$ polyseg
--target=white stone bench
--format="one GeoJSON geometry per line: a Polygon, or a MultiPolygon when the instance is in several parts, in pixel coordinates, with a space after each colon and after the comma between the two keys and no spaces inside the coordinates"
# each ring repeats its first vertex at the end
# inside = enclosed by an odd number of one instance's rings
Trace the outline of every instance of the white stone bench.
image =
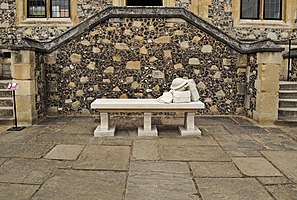
{"type": "Polygon", "coordinates": [[[158,132],[155,126],[151,126],[151,116],[153,112],[181,112],[185,113],[184,120],[184,126],[180,126],[179,130],[182,136],[192,135],[196,135],[201,136],[201,132],[194,123],[194,118],[195,114],[198,109],[204,109],[205,107],[204,103],[200,102],[180,103],[173,103],[167,104],[158,102],[156,99],[97,99],[91,103],[91,109],[95,109],[99,110],[101,123],[94,132],[94,136],[97,137],[114,136],[115,132],[115,126],[110,127],[109,117],[109,113],[116,112],[139,112],[144,113],[144,126],[138,128],[138,136],[158,136],[158,132]]]}

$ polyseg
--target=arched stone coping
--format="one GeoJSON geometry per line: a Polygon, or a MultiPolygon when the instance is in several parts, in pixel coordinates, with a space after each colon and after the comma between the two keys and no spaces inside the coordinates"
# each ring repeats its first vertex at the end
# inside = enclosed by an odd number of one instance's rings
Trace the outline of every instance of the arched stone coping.
{"type": "Polygon", "coordinates": [[[236,40],[219,29],[191,12],[183,8],[171,7],[108,7],[84,21],[60,35],[52,40],[48,41],[39,41],[28,38],[23,38],[22,45],[12,47],[13,50],[19,50],[23,49],[32,50],[43,52],[51,52],[58,48],[63,44],[68,42],[74,38],[91,29],[101,23],[111,18],[180,18],[195,26],[210,35],[217,39],[236,51],[240,53],[270,52],[279,52],[285,49],[277,45],[270,40],[265,40],[253,42],[244,42],[236,40]]]}

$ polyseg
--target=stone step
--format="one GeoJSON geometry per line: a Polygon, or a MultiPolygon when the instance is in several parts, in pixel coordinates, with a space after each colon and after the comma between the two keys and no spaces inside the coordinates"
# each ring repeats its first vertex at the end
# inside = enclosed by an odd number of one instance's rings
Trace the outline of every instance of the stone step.
{"type": "Polygon", "coordinates": [[[297,90],[297,82],[289,81],[280,81],[280,90],[297,90]]]}
{"type": "Polygon", "coordinates": [[[279,99],[279,107],[282,108],[297,108],[297,99],[279,99]]]}
{"type": "Polygon", "coordinates": [[[280,117],[279,117],[275,123],[277,125],[297,125],[297,118],[280,117]]]}
{"type": "Polygon", "coordinates": [[[13,81],[11,80],[0,80],[0,89],[6,89],[9,83],[13,81]]]}
{"type": "Polygon", "coordinates": [[[2,106],[1,105],[0,110],[13,110],[13,107],[11,106],[2,106]]]}
{"type": "Polygon", "coordinates": [[[279,98],[284,99],[297,99],[297,90],[280,90],[279,93],[279,98]]]}
{"type": "Polygon", "coordinates": [[[0,118],[9,118],[13,117],[13,109],[3,109],[1,110],[0,108],[0,118]]]}
{"type": "Polygon", "coordinates": [[[288,118],[297,118],[297,108],[289,108],[285,107],[287,108],[279,108],[278,111],[279,118],[283,117],[288,118]]]}
{"type": "Polygon", "coordinates": [[[0,89],[0,97],[11,97],[12,95],[12,91],[11,91],[7,89],[0,89]]]}

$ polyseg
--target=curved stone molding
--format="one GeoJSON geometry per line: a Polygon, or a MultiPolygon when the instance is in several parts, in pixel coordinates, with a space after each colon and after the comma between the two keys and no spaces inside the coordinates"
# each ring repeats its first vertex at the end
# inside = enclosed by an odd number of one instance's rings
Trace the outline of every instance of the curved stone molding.
{"type": "Polygon", "coordinates": [[[242,42],[235,39],[228,35],[222,31],[194,14],[183,8],[169,7],[108,7],[97,14],[82,22],[76,26],[70,29],[58,37],[50,41],[39,41],[28,38],[24,38],[22,42],[24,45],[14,46],[11,48],[15,50],[22,49],[33,50],[43,52],[51,52],[58,48],[63,44],[69,41],[83,33],[91,29],[101,23],[109,19],[114,18],[154,18],[158,17],[163,18],[180,18],[195,26],[201,30],[207,33],[218,40],[240,53],[272,52],[279,52],[284,50],[284,48],[280,47],[271,41],[269,40],[265,40],[254,42],[242,42]]]}

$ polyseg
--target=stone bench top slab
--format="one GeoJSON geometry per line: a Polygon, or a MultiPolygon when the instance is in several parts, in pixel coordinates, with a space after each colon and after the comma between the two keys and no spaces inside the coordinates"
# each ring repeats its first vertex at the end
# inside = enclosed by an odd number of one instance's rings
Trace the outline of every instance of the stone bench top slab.
{"type": "Polygon", "coordinates": [[[162,109],[175,110],[190,110],[201,109],[205,108],[205,104],[199,101],[198,102],[182,103],[168,103],[170,104],[162,103],[158,102],[157,99],[97,99],[91,103],[91,108],[94,109],[103,109],[108,110],[108,109],[129,110],[135,110],[139,109],[158,110],[162,109]]]}

